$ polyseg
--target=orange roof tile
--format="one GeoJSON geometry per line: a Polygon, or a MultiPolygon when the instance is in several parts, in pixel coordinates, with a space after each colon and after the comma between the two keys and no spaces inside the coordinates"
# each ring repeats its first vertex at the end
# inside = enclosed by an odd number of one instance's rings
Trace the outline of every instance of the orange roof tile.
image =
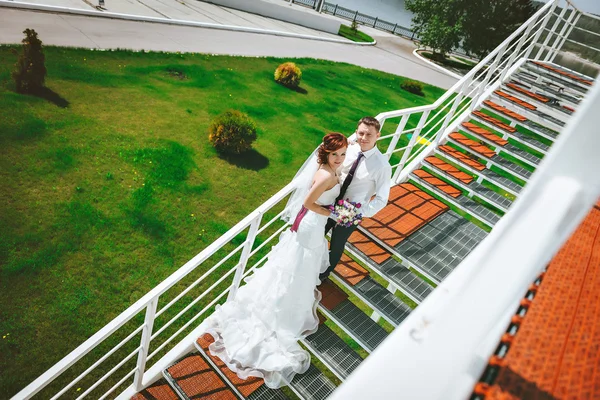
{"type": "Polygon", "coordinates": [[[200,355],[192,355],[186,357],[176,364],[172,366],[167,370],[181,388],[189,397],[216,400],[236,400],[237,398],[225,383],[200,355]]]}
{"type": "Polygon", "coordinates": [[[359,264],[343,253],[340,262],[335,268],[335,272],[347,282],[353,286],[360,282],[369,275],[369,271],[364,268],[359,264]]]}

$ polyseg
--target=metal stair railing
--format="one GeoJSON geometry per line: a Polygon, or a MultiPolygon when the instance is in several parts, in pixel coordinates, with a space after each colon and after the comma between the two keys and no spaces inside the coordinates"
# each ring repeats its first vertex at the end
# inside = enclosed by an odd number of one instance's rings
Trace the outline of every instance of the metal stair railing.
{"type": "MultiPolygon", "coordinates": [[[[130,396],[158,378],[160,369],[178,356],[178,347],[172,341],[189,330],[191,325],[209,312],[215,304],[234,297],[243,277],[267,259],[267,246],[287,225],[280,221],[280,212],[261,226],[263,216],[283,208],[286,198],[294,190],[291,182],[193,258],[17,394],[14,399],[28,399],[39,393],[67,371],[74,376],[81,367],[77,362],[107,342],[118,342],[116,332],[126,328],[131,330],[123,334],[124,339],[112,347],[75,378],[70,381],[49,398],[56,399],[68,392],[72,395],[76,385],[101,366],[103,371],[110,370],[90,384],[77,399],[85,397],[101,386],[107,387],[113,382],[117,382],[101,395],[94,393],[94,397],[106,398],[129,381],[132,383],[118,397],[130,396]],[[161,325],[155,322],[171,308],[181,308],[177,314],[161,325]],[[119,378],[114,374],[138,355],[135,367],[119,378]],[[182,281],[189,277],[202,265],[210,268],[190,284],[182,281]],[[120,351],[128,354],[109,365],[106,361],[120,351]],[[209,285],[207,289],[190,300],[192,290],[209,285]],[[165,353],[150,369],[147,365],[152,358],[165,353]],[[196,313],[182,324],[181,320],[189,311],[196,313]],[[258,244],[257,237],[266,233],[271,235],[258,244]],[[240,235],[244,236],[243,242],[235,247],[236,240],[240,235]],[[143,311],[143,324],[134,324],[143,311]],[[248,269],[249,261],[263,256],[248,269]],[[180,290],[172,299],[169,290],[180,290]],[[167,332],[177,328],[176,332],[166,339],[167,332]],[[139,336],[139,345],[135,346],[133,340],[139,336]],[[160,301],[169,301],[160,309],[160,301]]],[[[394,133],[381,136],[380,141],[387,144],[386,154],[392,163],[394,183],[406,180],[409,174],[424,158],[432,153],[439,142],[447,136],[485,97],[486,91],[500,81],[512,67],[511,62],[529,54],[538,43],[542,31],[560,0],[553,0],[545,5],[433,104],[401,110],[380,113],[377,117],[383,126],[387,121],[401,118],[394,133]],[[412,135],[405,146],[398,148],[398,144],[404,135],[412,135]]],[[[562,44],[555,41],[551,49],[557,52],[562,44]]]]}

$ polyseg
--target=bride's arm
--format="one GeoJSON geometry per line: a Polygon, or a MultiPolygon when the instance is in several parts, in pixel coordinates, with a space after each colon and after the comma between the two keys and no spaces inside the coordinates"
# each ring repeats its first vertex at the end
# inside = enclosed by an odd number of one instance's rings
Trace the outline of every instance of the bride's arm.
{"type": "Polygon", "coordinates": [[[303,204],[305,208],[309,210],[324,216],[329,216],[331,212],[327,209],[316,203],[316,201],[325,191],[330,182],[331,178],[331,174],[324,170],[318,170],[315,175],[313,184],[308,193],[305,199],[303,204]]]}

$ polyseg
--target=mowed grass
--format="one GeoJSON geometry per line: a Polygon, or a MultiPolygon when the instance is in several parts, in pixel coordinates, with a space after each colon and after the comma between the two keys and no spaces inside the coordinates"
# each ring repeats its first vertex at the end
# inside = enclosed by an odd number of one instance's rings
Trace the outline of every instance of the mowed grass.
{"type": "MultiPolygon", "coordinates": [[[[425,97],[416,96],[399,89],[403,78],[350,65],[309,59],[293,60],[303,71],[302,91],[292,91],[273,82],[273,71],[284,59],[248,58],[191,54],[141,53],[122,51],[107,52],[49,47],[45,48],[48,72],[46,98],[16,94],[10,75],[17,57],[7,46],[0,48],[0,293],[0,398],[10,397],[67,354],[288,183],[327,131],[352,133],[359,118],[384,111],[431,103],[444,91],[425,85],[425,97]],[[207,140],[207,130],[212,118],[231,107],[248,113],[260,128],[253,152],[239,157],[220,158],[207,140]]],[[[394,131],[390,122],[385,131],[394,131]]]]}

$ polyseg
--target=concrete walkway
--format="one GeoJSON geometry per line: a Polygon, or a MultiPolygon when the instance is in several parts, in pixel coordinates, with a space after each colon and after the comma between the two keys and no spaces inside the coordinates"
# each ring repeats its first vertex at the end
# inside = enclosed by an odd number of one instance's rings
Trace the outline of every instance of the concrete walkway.
{"type": "MultiPolygon", "coordinates": [[[[305,57],[322,59],[353,64],[419,80],[443,88],[450,88],[457,80],[416,59],[411,53],[415,47],[412,42],[383,33],[376,37],[378,46],[356,46],[344,44],[275,36],[264,34],[246,33],[202,28],[88,17],[0,8],[0,44],[19,43],[23,36],[22,31],[27,28],[35,28],[46,45],[69,46],[104,49],[126,48],[136,50],[170,51],[193,52],[250,56],[271,56],[289,58],[305,57]]],[[[82,0],[52,0],[57,6],[82,0]]],[[[378,31],[368,31],[373,37],[378,31]]]]}

